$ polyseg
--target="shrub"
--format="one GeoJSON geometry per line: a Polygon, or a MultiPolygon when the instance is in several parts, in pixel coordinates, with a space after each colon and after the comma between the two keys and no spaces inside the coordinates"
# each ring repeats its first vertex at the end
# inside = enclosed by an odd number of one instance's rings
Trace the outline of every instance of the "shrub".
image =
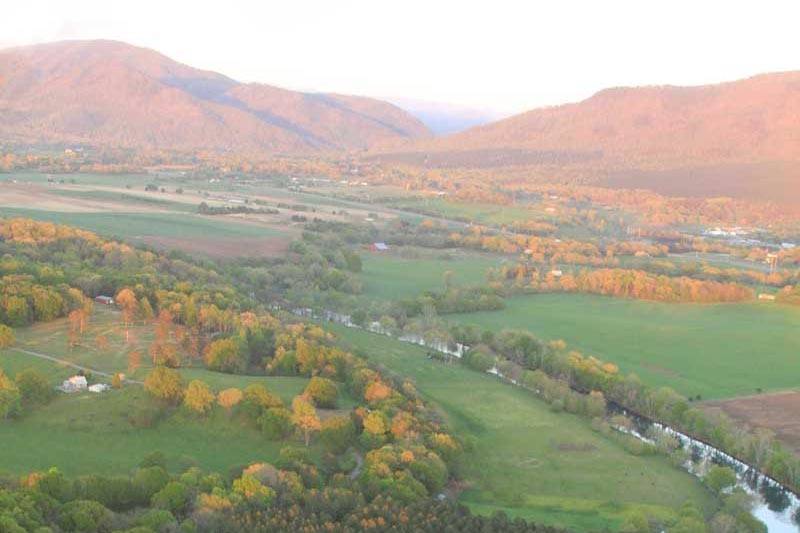
{"type": "Polygon", "coordinates": [[[170,481],[169,476],[165,469],[159,466],[154,466],[150,467],[137,469],[133,479],[133,484],[142,499],[148,501],[170,481]]]}
{"type": "Polygon", "coordinates": [[[318,377],[312,377],[309,382],[305,390],[305,394],[309,396],[317,407],[326,408],[335,408],[338,394],[338,388],[334,382],[326,378],[318,377]]]}
{"type": "Polygon", "coordinates": [[[209,344],[204,351],[204,360],[208,368],[222,372],[235,373],[243,372],[246,368],[247,363],[245,355],[238,342],[235,338],[218,339],[209,344]]]}
{"type": "MultiPolygon", "coordinates": [[[[174,516],[168,510],[158,509],[151,509],[136,518],[135,524],[144,531],[161,531],[174,526],[177,522],[174,516]]],[[[127,532],[130,533],[132,529],[127,532]]]]}
{"type": "Polygon", "coordinates": [[[266,410],[258,419],[258,423],[262,431],[269,440],[278,440],[286,437],[291,431],[291,413],[286,409],[282,407],[273,407],[266,410]]]}
{"type": "Polygon", "coordinates": [[[215,398],[214,394],[211,392],[207,384],[199,380],[194,380],[189,383],[184,395],[184,405],[192,411],[198,414],[203,415],[207,413],[213,406],[215,398]]]}
{"type": "Polygon", "coordinates": [[[283,407],[283,402],[279,397],[271,393],[261,384],[252,384],[244,389],[242,403],[242,409],[246,415],[255,420],[257,420],[266,409],[279,407],[283,407]]]}
{"type": "Polygon", "coordinates": [[[320,435],[320,440],[325,447],[330,451],[334,453],[340,453],[346,450],[355,436],[355,427],[349,416],[341,416],[339,417],[333,417],[324,421],[322,424],[320,435]]]}
{"type": "Polygon", "coordinates": [[[187,510],[191,500],[191,491],[182,483],[173,481],[166,484],[161,490],[154,494],[151,500],[152,506],[169,511],[175,515],[183,515],[187,510]]]}
{"type": "Polygon", "coordinates": [[[217,400],[219,405],[225,409],[229,413],[233,407],[239,404],[243,398],[243,393],[240,389],[234,388],[229,388],[219,392],[217,400]]]}
{"type": "Polygon", "coordinates": [[[477,349],[473,349],[466,354],[464,360],[468,367],[479,372],[485,372],[491,369],[495,364],[495,360],[494,356],[482,350],[477,349]]]}
{"type": "Polygon", "coordinates": [[[152,370],[145,379],[144,386],[149,393],[156,398],[170,404],[177,404],[181,399],[183,395],[183,382],[181,376],[177,371],[161,366],[152,370]]]}
{"type": "Polygon", "coordinates": [[[21,397],[19,389],[15,383],[9,378],[8,378],[0,367],[0,420],[19,414],[21,405],[21,397]]]}
{"type": "Polygon", "coordinates": [[[43,405],[50,401],[53,397],[54,391],[47,379],[42,373],[37,370],[30,368],[19,373],[15,380],[21,396],[23,405],[43,405]]]}
{"type": "Polygon", "coordinates": [[[98,502],[87,500],[76,500],[66,504],[62,507],[59,520],[59,524],[62,529],[66,531],[77,532],[102,532],[111,531],[112,525],[113,513],[108,509],[98,502]]]}
{"type": "Polygon", "coordinates": [[[708,473],[704,476],[703,480],[710,489],[716,493],[721,493],[726,489],[734,485],[736,481],[736,476],[734,471],[729,467],[714,465],[709,469],[708,473]]]}

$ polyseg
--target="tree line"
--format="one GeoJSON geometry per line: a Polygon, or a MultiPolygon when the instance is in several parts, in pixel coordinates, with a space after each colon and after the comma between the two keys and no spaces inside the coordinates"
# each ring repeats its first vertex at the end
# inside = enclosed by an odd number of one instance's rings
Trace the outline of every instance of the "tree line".
{"type": "Polygon", "coordinates": [[[756,295],[751,288],[737,284],[695,279],[683,276],[677,277],[651,274],[642,270],[601,268],[592,270],[584,269],[573,272],[556,270],[542,272],[533,265],[521,262],[514,267],[504,266],[490,273],[490,279],[498,279],[515,288],[520,288],[535,292],[573,292],[595,294],[627,298],[669,302],[692,302],[705,303],[734,302],[752,300],[756,295]]]}

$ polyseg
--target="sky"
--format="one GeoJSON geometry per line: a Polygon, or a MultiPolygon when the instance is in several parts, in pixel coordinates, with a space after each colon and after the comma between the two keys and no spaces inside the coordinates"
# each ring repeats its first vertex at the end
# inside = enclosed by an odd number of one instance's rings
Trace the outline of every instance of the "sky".
{"type": "Polygon", "coordinates": [[[580,100],[601,89],[614,86],[662,84],[695,85],[737,79],[764,72],[800,69],[800,0],[721,1],[713,0],[497,0],[474,2],[467,0],[304,0],[276,1],[134,0],[3,0],[3,14],[0,18],[0,48],[69,39],[113,39],[152,48],[191,66],[217,71],[242,81],[267,83],[297,90],[335,92],[446,103],[506,113],[580,100]]]}

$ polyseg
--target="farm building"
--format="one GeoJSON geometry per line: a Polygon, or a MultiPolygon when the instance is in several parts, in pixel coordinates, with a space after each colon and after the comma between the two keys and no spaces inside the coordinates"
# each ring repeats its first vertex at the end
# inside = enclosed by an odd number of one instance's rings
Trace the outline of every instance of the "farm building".
{"type": "Polygon", "coordinates": [[[374,251],[380,252],[389,250],[389,248],[387,244],[383,242],[376,242],[371,245],[371,250],[374,251]]]}
{"type": "Polygon", "coordinates": [[[776,298],[775,294],[761,293],[757,296],[759,300],[770,301],[774,301],[776,298]]]}
{"type": "Polygon", "coordinates": [[[89,386],[88,389],[89,391],[95,393],[101,393],[106,391],[110,389],[109,385],[100,383],[99,383],[89,386]]]}
{"type": "Polygon", "coordinates": [[[94,298],[95,302],[100,304],[107,305],[113,305],[114,303],[114,299],[109,296],[99,295],[94,298]]]}
{"type": "Polygon", "coordinates": [[[60,388],[63,392],[70,393],[76,392],[87,389],[88,385],[87,381],[85,376],[76,375],[71,377],[66,380],[64,380],[60,388]]]}

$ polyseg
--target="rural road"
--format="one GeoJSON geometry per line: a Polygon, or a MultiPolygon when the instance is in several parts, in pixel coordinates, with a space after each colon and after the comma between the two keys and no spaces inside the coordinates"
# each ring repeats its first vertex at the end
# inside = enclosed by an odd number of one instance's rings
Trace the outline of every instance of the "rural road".
{"type": "MultiPolygon", "coordinates": [[[[93,374],[100,375],[105,377],[112,378],[113,374],[101,371],[88,367],[80,365],[45,354],[21,348],[14,348],[9,349],[17,352],[54,362],[86,372],[90,372],[93,374]]],[[[143,384],[143,382],[129,379],[125,379],[125,382],[139,384],[143,384]]]]}

